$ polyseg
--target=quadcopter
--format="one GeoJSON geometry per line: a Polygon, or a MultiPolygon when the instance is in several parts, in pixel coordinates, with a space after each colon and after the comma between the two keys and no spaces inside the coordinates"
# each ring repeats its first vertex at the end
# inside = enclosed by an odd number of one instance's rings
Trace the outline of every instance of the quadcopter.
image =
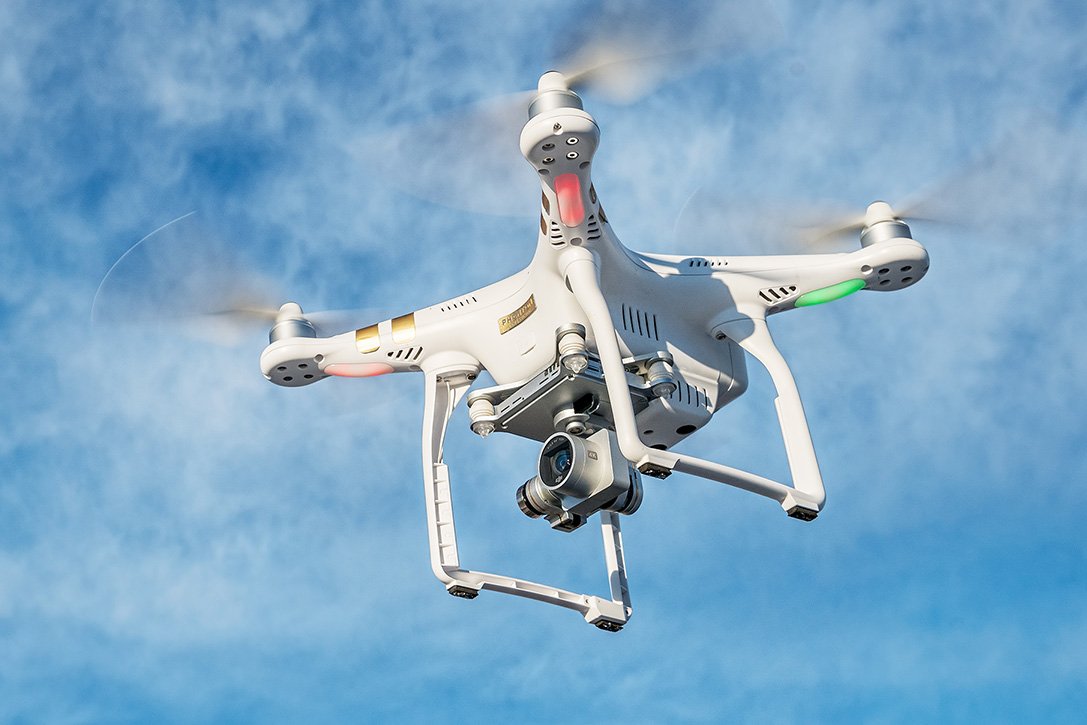
{"type": "Polygon", "coordinates": [[[928,271],[928,254],[888,203],[875,201],[856,224],[861,247],[851,252],[768,256],[667,255],[636,252],[623,246],[609,222],[592,181],[592,165],[601,131],[567,76],[552,70],[541,76],[520,135],[520,150],[542,184],[536,253],[528,267],[501,281],[438,304],[326,338],[298,304],[289,302],[280,307],[259,362],[264,376],[278,386],[302,387],[330,377],[367,378],[393,373],[422,372],[425,382],[422,458],[431,565],[451,595],[470,599],[487,589],[577,610],[587,622],[609,632],[621,629],[632,615],[619,518],[637,512],[643,497],[642,477],[662,479],[681,472],[771,498],[794,520],[813,521],[825,505],[824,487],[799,392],[787,362],[772,339],[767,321],[771,315],[835,300],[859,291],[895,291],[915,284],[928,271]],[[610,595],[606,598],[463,567],[458,552],[450,472],[442,453],[451,413],[464,399],[472,432],[484,437],[503,432],[541,443],[535,475],[515,491],[519,510],[561,532],[573,531],[599,515],[610,595]],[[747,390],[747,355],[766,367],[776,391],[775,403],[791,479],[790,484],[672,450],[747,390]],[[495,385],[469,391],[485,370],[495,385]]]}

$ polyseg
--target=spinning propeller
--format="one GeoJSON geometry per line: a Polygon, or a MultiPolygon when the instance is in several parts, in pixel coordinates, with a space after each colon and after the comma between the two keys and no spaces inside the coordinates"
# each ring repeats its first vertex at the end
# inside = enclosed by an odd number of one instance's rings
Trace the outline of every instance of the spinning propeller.
{"type": "Polygon", "coordinates": [[[907,223],[919,221],[942,222],[943,220],[913,212],[919,208],[920,204],[906,204],[901,211],[893,209],[891,205],[884,201],[877,201],[870,204],[863,214],[841,214],[819,223],[802,225],[803,233],[801,240],[809,246],[842,245],[844,239],[856,239],[858,234],[861,246],[867,246],[873,243],[895,237],[886,235],[902,232],[904,228],[909,237],[907,223]]]}
{"type": "MultiPolygon", "coordinates": [[[[781,25],[769,3],[709,0],[672,4],[640,0],[636,2],[606,2],[590,17],[570,18],[562,47],[556,48],[544,64],[561,71],[571,91],[619,104],[632,104],[666,83],[709,63],[776,44],[781,36],[781,25]]],[[[506,94],[386,132],[356,139],[351,147],[360,164],[377,165],[384,179],[407,193],[434,203],[471,212],[531,219],[535,211],[536,188],[518,151],[517,136],[527,118],[526,111],[537,89],[506,94]]]]}
{"type": "Polygon", "coordinates": [[[896,220],[905,224],[919,223],[979,231],[993,227],[1020,227],[1029,232],[1037,232],[1039,220],[1060,213],[1061,206],[1076,202],[1062,196],[1067,187],[1055,184],[1051,193],[1039,194],[1038,159],[1045,159],[1047,171],[1053,167],[1052,158],[1068,164],[1070,169],[1053,173],[1072,173],[1073,164],[1063,154],[1066,133],[1042,115],[1002,135],[983,152],[893,205],[881,202],[859,212],[837,203],[805,204],[794,201],[769,202],[748,198],[741,193],[698,189],[685,203],[675,223],[674,238],[683,245],[728,242],[730,247],[746,254],[789,254],[855,250],[858,241],[872,243],[864,229],[880,221],[896,220]]]}
{"type": "Polygon", "coordinates": [[[349,309],[304,313],[296,303],[283,304],[287,298],[271,274],[258,272],[254,261],[245,259],[242,249],[226,244],[221,236],[208,230],[193,211],[166,224],[139,240],[117,260],[102,279],[91,305],[91,324],[97,330],[138,327],[178,331],[195,338],[229,346],[257,341],[276,325],[293,323],[292,331],[303,321],[314,334],[332,335],[375,319],[380,319],[385,311],[370,309],[349,309]]]}

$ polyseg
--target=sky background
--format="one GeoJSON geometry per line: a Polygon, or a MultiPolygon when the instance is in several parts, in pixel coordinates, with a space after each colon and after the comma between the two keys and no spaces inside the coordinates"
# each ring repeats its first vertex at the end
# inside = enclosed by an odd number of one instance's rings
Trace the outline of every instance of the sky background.
{"type": "MultiPolygon", "coordinates": [[[[171,262],[231,286],[259,276],[307,309],[373,307],[404,313],[511,275],[530,261],[536,238],[537,180],[518,153],[515,121],[497,158],[459,142],[466,107],[530,87],[590,27],[637,15],[625,6],[571,2],[119,2],[46,4],[9,0],[0,9],[0,344],[14,371],[0,402],[0,722],[216,722],[546,720],[582,722],[846,721],[1075,722],[1087,707],[1087,542],[1083,533],[1087,389],[1087,307],[1080,296],[1087,259],[1087,6],[1079,2],[839,2],[705,3],[648,23],[696,41],[727,40],[730,46],[630,105],[584,94],[603,132],[593,178],[617,235],[635,250],[721,255],[789,250],[765,222],[785,207],[824,204],[861,211],[873,199],[901,200],[924,188],[956,225],[915,224],[933,262],[923,282],[897,294],[867,294],[773,318],[775,336],[797,375],[828,490],[828,506],[813,524],[792,521],[766,499],[680,475],[647,484],[642,510],[623,521],[635,616],[620,635],[598,632],[570,611],[487,592],[472,602],[449,597],[430,573],[418,455],[423,379],[408,375],[283,390],[264,381],[257,366],[264,330],[218,346],[168,321],[153,328],[90,323],[92,300],[106,271],[134,242],[180,215],[196,212],[167,245],[119,271],[111,308],[137,316],[177,288],[176,305],[201,305],[171,262]]],[[[605,582],[596,526],[565,536],[519,513],[512,494],[533,469],[536,445],[512,438],[472,436],[463,408],[452,422],[448,445],[464,564],[603,594],[605,582]]],[[[767,375],[753,362],[751,389],[680,449],[776,477],[787,473],[767,375]]]]}

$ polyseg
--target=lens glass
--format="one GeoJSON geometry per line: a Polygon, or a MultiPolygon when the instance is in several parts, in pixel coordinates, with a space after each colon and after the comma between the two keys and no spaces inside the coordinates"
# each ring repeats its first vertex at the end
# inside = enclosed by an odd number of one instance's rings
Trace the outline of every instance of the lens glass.
{"type": "Polygon", "coordinates": [[[569,448],[562,448],[551,457],[550,463],[555,476],[556,482],[561,482],[569,471],[572,464],[572,454],[569,448]]]}

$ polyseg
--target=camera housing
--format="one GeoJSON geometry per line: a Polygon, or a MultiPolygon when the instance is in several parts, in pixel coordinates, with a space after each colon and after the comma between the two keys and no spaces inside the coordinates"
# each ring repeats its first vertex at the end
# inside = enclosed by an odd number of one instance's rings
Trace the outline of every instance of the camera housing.
{"type": "Polygon", "coordinates": [[[517,490],[517,502],[523,513],[533,518],[546,517],[556,530],[571,531],[583,525],[592,514],[602,510],[631,515],[639,508],[642,498],[640,475],[631,467],[620,451],[614,433],[608,429],[601,429],[585,439],[565,432],[557,432],[545,440],[537,461],[537,474],[517,490]]]}

